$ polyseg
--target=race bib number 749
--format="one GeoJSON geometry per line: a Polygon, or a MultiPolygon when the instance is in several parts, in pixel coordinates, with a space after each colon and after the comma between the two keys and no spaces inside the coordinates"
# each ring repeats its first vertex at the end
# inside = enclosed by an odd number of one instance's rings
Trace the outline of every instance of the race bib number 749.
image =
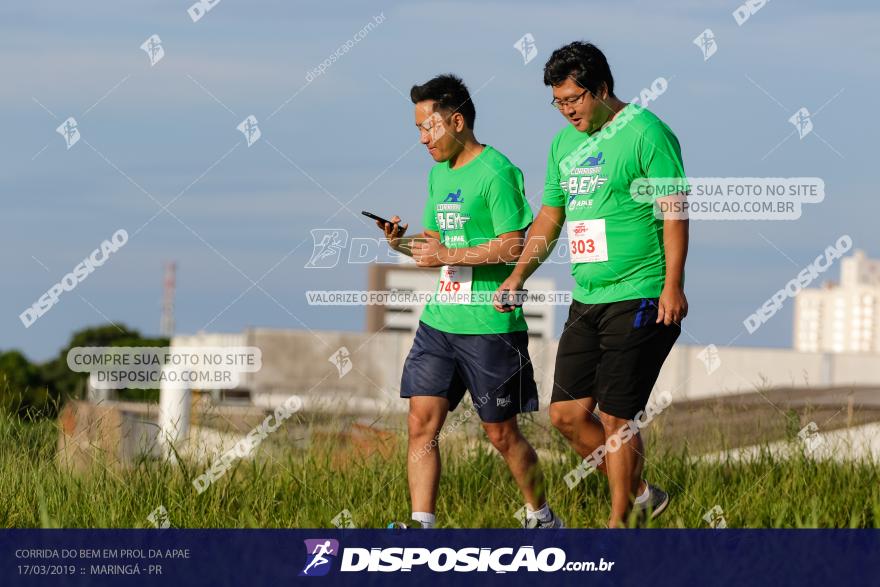
{"type": "Polygon", "coordinates": [[[572,263],[586,263],[608,261],[608,251],[606,237],[605,219],[597,219],[593,220],[568,221],[568,234],[570,259],[572,263]]]}
{"type": "Polygon", "coordinates": [[[473,267],[469,266],[441,266],[439,283],[437,293],[437,300],[442,303],[446,303],[469,304],[471,300],[473,267]]]}

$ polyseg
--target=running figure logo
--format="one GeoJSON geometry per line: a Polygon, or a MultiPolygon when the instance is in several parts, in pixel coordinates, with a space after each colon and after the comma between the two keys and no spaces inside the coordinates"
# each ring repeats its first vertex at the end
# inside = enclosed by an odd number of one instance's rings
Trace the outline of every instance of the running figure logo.
{"type": "Polygon", "coordinates": [[[248,148],[253,145],[261,136],[261,131],[259,128],[257,119],[252,115],[250,115],[236,127],[237,129],[243,133],[246,139],[248,148]]]}
{"type": "Polygon", "coordinates": [[[351,512],[347,509],[342,509],[330,522],[336,527],[342,529],[347,529],[356,528],[351,512]]]}
{"type": "Polygon", "coordinates": [[[60,125],[56,128],[56,132],[60,134],[65,140],[66,146],[68,150],[78,142],[80,138],[80,133],[78,129],[78,123],[73,117],[69,117],[60,125]]]}
{"type": "Polygon", "coordinates": [[[170,521],[167,509],[161,505],[148,515],[147,519],[157,528],[162,529],[166,529],[170,527],[170,521]]]}
{"type": "Polygon", "coordinates": [[[306,563],[299,576],[323,576],[327,574],[331,567],[331,557],[335,558],[338,554],[339,548],[339,544],[337,540],[331,539],[304,539],[307,556],[306,563]]]}
{"type": "Polygon", "coordinates": [[[791,124],[794,125],[797,130],[800,139],[802,139],[810,133],[813,129],[810,112],[806,108],[802,107],[793,115],[788,119],[791,124]]]}
{"type": "Polygon", "coordinates": [[[348,243],[348,232],[344,229],[311,229],[311,233],[313,240],[313,252],[308,262],[306,263],[305,268],[333,268],[338,264],[342,251],[348,243]]]}
{"type": "Polygon", "coordinates": [[[526,65],[537,56],[537,49],[534,36],[530,33],[525,33],[513,46],[513,48],[517,49],[521,54],[524,60],[524,65],[526,65]]]}
{"type": "Polygon", "coordinates": [[[165,52],[160,37],[155,34],[150,36],[140,47],[140,48],[146,52],[149,57],[151,67],[155,65],[164,57],[165,52]]]}
{"type": "Polygon", "coordinates": [[[710,344],[697,354],[697,358],[704,363],[707,373],[711,375],[715,371],[721,366],[721,360],[716,345],[710,344]]]}
{"type": "Polygon", "coordinates": [[[727,528],[727,524],[723,510],[720,505],[716,505],[705,514],[704,513],[703,520],[706,521],[711,528],[720,529],[727,528]]]}
{"type": "Polygon", "coordinates": [[[698,36],[692,42],[701,49],[705,63],[716,51],[718,47],[715,40],[715,36],[712,30],[707,28],[698,36]]]}
{"type": "Polygon", "coordinates": [[[335,353],[328,358],[328,361],[336,366],[340,379],[346,375],[353,367],[349,350],[345,346],[341,346],[335,353]]]}
{"type": "Polygon", "coordinates": [[[825,440],[819,432],[818,425],[813,421],[812,421],[799,431],[798,435],[799,439],[803,442],[806,454],[810,454],[812,453],[824,444],[825,440]]]}

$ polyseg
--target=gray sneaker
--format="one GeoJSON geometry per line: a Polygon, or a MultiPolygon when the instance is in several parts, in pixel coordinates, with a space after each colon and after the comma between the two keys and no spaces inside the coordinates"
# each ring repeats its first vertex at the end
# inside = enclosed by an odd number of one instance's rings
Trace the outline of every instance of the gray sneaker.
{"type": "Polygon", "coordinates": [[[650,495],[648,500],[643,503],[633,505],[632,511],[637,517],[637,521],[642,523],[648,519],[655,519],[661,515],[667,507],[670,500],[669,496],[665,491],[658,487],[648,484],[650,495]]]}
{"type": "Polygon", "coordinates": [[[526,517],[523,523],[523,528],[530,529],[558,529],[565,528],[564,522],[551,510],[550,511],[551,516],[550,520],[543,522],[536,517],[532,517],[530,518],[526,517]]]}
{"type": "Polygon", "coordinates": [[[423,529],[423,527],[419,521],[413,520],[409,522],[409,524],[401,522],[393,522],[389,523],[386,527],[388,529],[410,529],[408,530],[417,529],[423,529]]]}

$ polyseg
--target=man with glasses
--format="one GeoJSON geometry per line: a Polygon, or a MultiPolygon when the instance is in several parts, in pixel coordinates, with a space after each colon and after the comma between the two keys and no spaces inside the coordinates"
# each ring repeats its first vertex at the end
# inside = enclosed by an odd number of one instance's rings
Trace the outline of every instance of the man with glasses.
{"type": "Polygon", "coordinates": [[[439,268],[438,294],[445,299],[431,301],[424,309],[411,351],[404,364],[400,397],[409,398],[408,433],[408,473],[413,519],[426,529],[435,526],[435,508],[440,476],[439,434],[449,411],[455,409],[468,389],[489,440],[503,456],[527,504],[523,526],[537,528],[560,528],[563,524],[547,505],[536,453],[517,427],[517,414],[538,410],[538,397],[528,350],[527,326],[520,306],[502,315],[493,310],[492,297],[498,286],[507,278],[522,249],[524,232],[534,219],[524,193],[522,172],[493,147],[479,143],[474,136],[475,109],[465,84],[454,75],[441,75],[410,90],[421,140],[436,163],[428,177],[429,196],[423,219],[426,229],[420,237],[404,237],[406,228],[395,215],[389,223],[377,222],[392,248],[415,259],[418,266],[439,268]]]}
{"type": "MultiPolygon", "coordinates": [[[[642,479],[644,447],[634,418],[640,422],[657,376],[680,331],[680,322],[688,312],[683,286],[689,222],[665,216],[659,208],[670,209],[684,197],[677,194],[649,201],[631,196],[631,183],[644,178],[685,183],[679,142],[667,125],[644,108],[623,102],[614,95],[614,81],[604,54],[591,43],[574,42],[555,51],[544,67],[544,84],[552,88],[553,104],[569,123],[552,141],[542,205],[516,267],[498,291],[517,291],[550,253],[566,221],[572,274],[576,283],[570,313],[558,346],[550,411],[552,424],[563,434],[591,471],[597,469],[607,476],[612,500],[609,528],[658,516],[669,505],[669,495],[642,479]]],[[[499,313],[510,310],[496,303],[499,313]]]]}

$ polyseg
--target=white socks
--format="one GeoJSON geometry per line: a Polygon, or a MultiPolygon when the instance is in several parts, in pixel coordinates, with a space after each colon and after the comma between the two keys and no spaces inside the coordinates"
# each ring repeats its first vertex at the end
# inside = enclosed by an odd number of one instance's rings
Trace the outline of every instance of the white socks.
{"type": "Polygon", "coordinates": [[[413,512],[410,519],[421,523],[422,528],[433,528],[436,522],[436,518],[435,514],[424,512],[413,512]]]}
{"type": "MultiPolygon", "coordinates": [[[[549,522],[552,518],[552,513],[550,509],[549,504],[545,503],[543,507],[537,510],[533,510],[529,504],[526,505],[526,515],[527,519],[536,519],[543,523],[549,522]]],[[[424,512],[414,512],[410,515],[412,520],[420,523],[423,529],[435,528],[436,518],[435,514],[424,512]]],[[[647,492],[641,496],[637,500],[647,500],[647,492]]]]}
{"type": "Polygon", "coordinates": [[[649,499],[651,494],[650,491],[650,486],[645,480],[645,489],[643,493],[635,498],[634,503],[637,504],[641,504],[647,502],[649,499]]]}
{"type": "Polygon", "coordinates": [[[549,522],[552,518],[552,514],[549,507],[549,504],[545,503],[543,507],[538,510],[533,510],[529,504],[526,505],[526,519],[536,518],[539,522],[549,522]]]}

